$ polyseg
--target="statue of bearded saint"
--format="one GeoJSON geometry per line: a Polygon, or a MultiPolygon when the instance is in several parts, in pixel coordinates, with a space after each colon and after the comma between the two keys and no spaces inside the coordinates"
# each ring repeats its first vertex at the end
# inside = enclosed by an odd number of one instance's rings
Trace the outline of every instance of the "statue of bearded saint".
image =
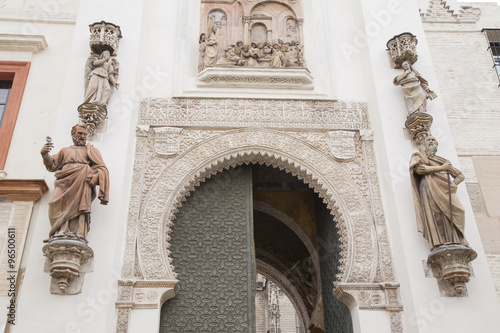
{"type": "Polygon", "coordinates": [[[88,131],[85,125],[75,125],[72,129],[71,133],[74,144],[73,146],[62,148],[56,155],[48,155],[53,148],[53,143],[49,142],[42,147],[41,152],[44,164],[47,170],[55,173],[54,190],[49,202],[49,216],[51,228],[47,242],[60,239],[70,239],[80,241],[87,244],[87,234],[90,228],[90,220],[91,204],[97,195],[103,205],[107,205],[109,198],[109,173],[99,151],[90,144],[86,143],[88,131]],[[99,185],[99,194],[96,193],[96,185],[99,185]]]}
{"type": "Polygon", "coordinates": [[[438,144],[434,136],[428,136],[424,140],[421,150],[412,155],[410,163],[410,171],[418,229],[428,241],[433,252],[440,247],[456,244],[468,246],[468,244],[464,236],[465,212],[456,194],[457,186],[466,178],[459,170],[453,167],[449,161],[442,157],[436,155],[438,144]]]}

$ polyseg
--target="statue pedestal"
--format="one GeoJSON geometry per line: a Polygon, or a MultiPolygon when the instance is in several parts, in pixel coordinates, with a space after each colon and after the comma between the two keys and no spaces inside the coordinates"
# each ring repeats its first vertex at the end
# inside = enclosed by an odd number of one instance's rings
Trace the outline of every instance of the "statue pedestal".
{"type": "Polygon", "coordinates": [[[51,289],[51,293],[56,294],[66,294],[70,295],[80,293],[83,283],[83,279],[84,273],[91,271],[92,261],[94,254],[93,250],[88,246],[81,242],[74,240],[63,239],[51,241],[43,247],[43,253],[47,258],[45,267],[45,271],[50,273],[52,278],[51,289]]]}
{"type": "Polygon", "coordinates": [[[404,126],[408,129],[413,139],[419,145],[423,139],[429,135],[433,120],[432,116],[426,113],[421,113],[417,112],[411,114],[407,119],[404,126]]]}
{"type": "Polygon", "coordinates": [[[440,282],[440,288],[445,295],[443,296],[455,296],[459,297],[466,296],[466,283],[470,281],[471,271],[468,264],[477,257],[477,253],[470,247],[459,245],[450,245],[448,246],[444,246],[429,254],[427,262],[432,268],[435,276],[440,282]]]}
{"type": "Polygon", "coordinates": [[[85,123],[89,132],[89,136],[92,136],[97,127],[101,124],[106,117],[107,116],[107,112],[106,108],[100,105],[96,104],[89,103],[85,103],[78,106],[78,111],[80,119],[85,123]]]}

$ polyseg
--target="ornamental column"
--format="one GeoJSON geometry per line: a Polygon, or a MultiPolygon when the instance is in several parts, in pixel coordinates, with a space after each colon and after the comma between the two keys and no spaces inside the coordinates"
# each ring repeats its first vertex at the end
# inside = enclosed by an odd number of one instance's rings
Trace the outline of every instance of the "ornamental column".
{"type": "Polygon", "coordinates": [[[249,45],[250,38],[249,33],[249,25],[251,20],[251,16],[243,16],[244,32],[244,41],[243,39],[244,45],[249,45]]]}

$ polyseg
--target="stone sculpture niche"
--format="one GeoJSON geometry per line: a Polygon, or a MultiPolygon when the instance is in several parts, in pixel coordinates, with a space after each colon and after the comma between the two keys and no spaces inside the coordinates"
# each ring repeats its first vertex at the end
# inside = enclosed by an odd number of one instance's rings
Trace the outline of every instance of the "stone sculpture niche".
{"type": "Polygon", "coordinates": [[[282,68],[300,68],[305,67],[302,25],[303,21],[300,1],[289,0],[280,2],[261,0],[243,0],[236,2],[202,0],[201,21],[201,32],[199,40],[199,55],[198,68],[200,72],[209,67],[219,67],[282,68]]]}
{"type": "Polygon", "coordinates": [[[99,151],[90,144],[86,144],[88,130],[86,125],[75,125],[72,129],[71,133],[74,144],[73,146],[62,148],[55,156],[48,153],[55,147],[49,138],[41,150],[43,162],[48,171],[55,173],[54,190],[49,201],[49,217],[51,228],[46,244],[43,248],[44,255],[48,258],[46,268],[52,277],[51,292],[55,294],[75,294],[80,292],[83,282],[83,273],[90,271],[90,260],[93,256],[93,250],[88,246],[87,235],[90,228],[90,216],[92,200],[97,196],[101,203],[107,205],[109,198],[109,173],[99,151]],[[95,192],[98,184],[99,192],[95,192]]]}
{"type": "Polygon", "coordinates": [[[441,291],[444,296],[466,296],[466,285],[471,275],[469,263],[477,257],[477,253],[470,247],[464,235],[465,221],[465,212],[456,194],[458,185],[465,179],[464,175],[446,159],[437,155],[438,142],[431,134],[431,130],[433,119],[427,112],[426,101],[438,97],[428,86],[428,82],[411,66],[419,59],[416,51],[417,39],[412,33],[403,33],[392,38],[387,44],[394,68],[404,68],[404,73],[397,76],[392,83],[396,85],[401,85],[406,103],[408,114],[405,126],[409,131],[414,141],[419,146],[419,151],[412,154],[409,168],[418,229],[428,241],[432,252],[427,259],[427,264],[431,269],[438,280],[441,291]]]}
{"type": "Polygon", "coordinates": [[[91,34],[90,39],[90,45],[91,53],[86,62],[84,80],[84,101],[78,108],[79,117],[87,126],[90,137],[96,129],[107,116],[107,104],[114,89],[118,89],[119,62],[115,58],[119,40],[122,37],[120,27],[109,22],[101,21],[89,25],[91,34]]]}

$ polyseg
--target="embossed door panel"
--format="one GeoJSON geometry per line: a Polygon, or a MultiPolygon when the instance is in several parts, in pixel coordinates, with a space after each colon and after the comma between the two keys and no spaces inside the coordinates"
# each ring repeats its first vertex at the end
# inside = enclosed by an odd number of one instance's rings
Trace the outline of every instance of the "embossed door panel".
{"type": "Polygon", "coordinates": [[[171,231],[171,255],[180,284],[179,295],[163,304],[161,314],[160,333],[175,332],[254,332],[254,294],[255,286],[252,203],[252,180],[251,167],[237,167],[215,175],[196,188],[179,210],[171,231]]]}

